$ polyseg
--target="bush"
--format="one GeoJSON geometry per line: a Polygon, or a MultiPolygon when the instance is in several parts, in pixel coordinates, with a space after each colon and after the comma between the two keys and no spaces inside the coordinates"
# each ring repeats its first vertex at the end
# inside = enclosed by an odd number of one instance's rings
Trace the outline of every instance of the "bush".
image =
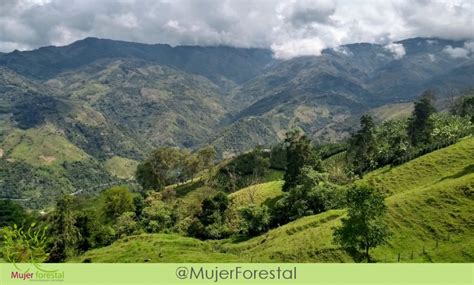
{"type": "Polygon", "coordinates": [[[329,183],[325,174],[319,173],[308,167],[304,167],[299,179],[301,184],[292,188],[281,197],[272,207],[272,223],[274,226],[286,223],[304,216],[317,214],[328,210],[342,207],[344,202],[344,195],[345,191],[343,187],[329,183]]]}
{"type": "Polygon", "coordinates": [[[145,231],[151,233],[156,233],[165,231],[169,229],[173,226],[176,221],[176,217],[173,208],[173,202],[165,203],[163,200],[163,194],[156,192],[150,192],[145,200],[145,206],[141,214],[141,218],[145,231]]]}
{"type": "Polygon", "coordinates": [[[257,147],[254,151],[241,155],[237,157],[229,163],[221,168],[218,173],[216,178],[218,184],[227,192],[232,192],[256,183],[260,182],[268,172],[270,167],[270,162],[269,153],[265,152],[261,148],[257,147]]]}
{"type": "Polygon", "coordinates": [[[125,212],[118,218],[114,226],[115,231],[118,238],[120,238],[131,235],[139,233],[141,229],[140,228],[139,224],[136,220],[136,216],[134,212],[125,212]]]}
{"type": "Polygon", "coordinates": [[[242,218],[241,225],[241,233],[245,235],[255,236],[263,232],[267,231],[270,223],[270,213],[268,207],[264,205],[262,206],[251,205],[249,206],[240,208],[239,211],[240,217],[242,218]]]}
{"type": "Polygon", "coordinates": [[[227,196],[225,193],[219,192],[213,197],[204,199],[201,205],[201,212],[191,224],[188,231],[189,235],[202,239],[218,239],[226,237],[230,234],[230,232],[226,224],[226,218],[225,213],[229,205],[229,201],[227,196]]]}

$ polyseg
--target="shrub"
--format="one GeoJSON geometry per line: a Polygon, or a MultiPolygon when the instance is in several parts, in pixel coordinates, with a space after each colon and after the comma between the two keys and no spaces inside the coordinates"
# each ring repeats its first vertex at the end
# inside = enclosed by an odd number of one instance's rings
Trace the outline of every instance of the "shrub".
{"type": "Polygon", "coordinates": [[[254,236],[266,231],[267,231],[270,223],[270,213],[268,207],[264,205],[262,206],[251,205],[249,206],[240,208],[239,211],[240,217],[242,218],[241,225],[241,230],[242,234],[247,235],[254,236]]]}

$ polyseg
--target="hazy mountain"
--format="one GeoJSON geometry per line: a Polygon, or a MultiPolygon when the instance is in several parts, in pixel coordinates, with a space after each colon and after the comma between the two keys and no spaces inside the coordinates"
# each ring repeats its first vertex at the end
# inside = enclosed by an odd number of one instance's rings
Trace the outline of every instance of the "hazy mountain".
{"type": "Polygon", "coordinates": [[[6,54],[0,54],[0,65],[5,66],[23,75],[43,80],[52,78],[62,72],[73,70],[102,59],[140,59],[150,63],[171,66],[186,72],[204,76],[221,86],[232,86],[243,82],[259,74],[261,70],[274,61],[270,50],[253,48],[247,49],[222,46],[213,47],[185,46],[172,47],[165,44],[157,44],[153,45],[94,38],[87,38],[62,47],[43,47],[36,50],[22,52],[16,51],[6,54]]]}

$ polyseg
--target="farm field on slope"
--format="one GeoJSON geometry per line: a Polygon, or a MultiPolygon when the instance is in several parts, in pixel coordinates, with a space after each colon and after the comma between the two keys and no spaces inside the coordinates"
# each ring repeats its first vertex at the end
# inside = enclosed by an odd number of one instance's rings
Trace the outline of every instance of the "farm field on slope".
{"type": "MultiPolygon", "coordinates": [[[[387,222],[393,234],[388,244],[373,250],[373,256],[377,262],[397,262],[400,253],[400,262],[472,262],[474,257],[474,170],[472,166],[474,155],[474,138],[467,138],[454,145],[425,155],[397,167],[380,169],[368,174],[360,183],[374,184],[390,195],[385,199],[388,207],[387,222]]],[[[179,236],[162,234],[135,236],[119,241],[108,247],[90,251],[73,261],[80,262],[89,257],[94,262],[138,262],[144,259],[151,258],[153,262],[179,261],[212,262],[230,262],[234,261],[253,262],[352,262],[352,258],[332,244],[333,227],[339,225],[341,217],[345,215],[345,210],[333,210],[316,215],[302,218],[245,241],[229,239],[217,241],[204,241],[179,236]],[[178,259],[167,258],[155,259],[150,257],[172,249],[184,256],[178,259]]]]}

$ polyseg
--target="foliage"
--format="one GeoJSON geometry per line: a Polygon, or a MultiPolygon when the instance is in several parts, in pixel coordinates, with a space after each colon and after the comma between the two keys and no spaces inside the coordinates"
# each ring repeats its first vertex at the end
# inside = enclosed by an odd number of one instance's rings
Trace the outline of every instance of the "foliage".
{"type": "Polygon", "coordinates": [[[52,262],[58,262],[63,261],[74,255],[76,250],[77,245],[80,239],[80,234],[79,230],[76,226],[76,219],[73,210],[74,199],[70,196],[64,196],[58,200],[55,210],[51,217],[50,221],[51,227],[49,233],[53,240],[50,254],[48,260],[52,262]]]}
{"type": "Polygon", "coordinates": [[[343,189],[328,182],[326,175],[318,172],[309,167],[304,167],[298,180],[302,183],[291,189],[287,192],[279,199],[275,203],[272,208],[272,215],[273,225],[280,225],[305,216],[316,214],[332,209],[338,208],[342,206],[342,201],[343,189]]]}
{"type": "Polygon", "coordinates": [[[349,147],[347,151],[347,158],[349,163],[352,167],[353,171],[357,174],[361,175],[366,170],[375,168],[377,165],[376,157],[377,153],[377,144],[375,134],[375,126],[372,117],[369,115],[363,115],[360,120],[361,129],[349,139],[349,147]]]}
{"type": "Polygon", "coordinates": [[[463,96],[458,97],[458,98],[451,107],[450,111],[453,115],[457,115],[463,117],[467,117],[474,125],[474,90],[470,90],[463,96]]]}
{"type": "Polygon", "coordinates": [[[262,181],[265,175],[269,172],[270,162],[269,154],[260,147],[257,147],[252,151],[238,156],[228,163],[219,169],[216,179],[219,186],[228,192],[233,192],[237,190],[262,181]]]}
{"type": "Polygon", "coordinates": [[[301,172],[304,167],[309,167],[315,170],[322,170],[321,162],[313,147],[309,138],[297,130],[293,130],[286,134],[285,142],[287,161],[287,167],[284,178],[285,182],[283,187],[283,191],[288,191],[299,183],[298,179],[299,179],[301,172]]]}
{"type": "Polygon", "coordinates": [[[240,227],[242,234],[246,235],[253,236],[257,235],[268,230],[270,223],[270,213],[268,207],[264,205],[260,206],[254,205],[248,205],[250,206],[240,208],[239,213],[242,220],[240,227]]]}
{"type": "Polygon", "coordinates": [[[140,232],[140,226],[136,219],[135,213],[133,212],[124,212],[118,217],[116,222],[114,225],[114,227],[117,237],[120,238],[130,235],[136,234],[140,232]]]}
{"type": "Polygon", "coordinates": [[[287,157],[285,145],[282,143],[280,143],[275,145],[271,148],[270,161],[270,167],[273,169],[282,170],[286,170],[287,164],[287,157]]]}
{"type": "Polygon", "coordinates": [[[204,199],[201,205],[201,211],[197,217],[193,222],[188,230],[190,235],[198,238],[205,239],[219,239],[225,237],[229,234],[227,228],[225,224],[225,212],[229,205],[229,201],[227,196],[225,193],[219,192],[213,197],[204,199]]]}
{"type": "Polygon", "coordinates": [[[113,221],[126,212],[134,211],[135,207],[133,201],[133,197],[126,186],[115,186],[105,190],[102,194],[104,201],[102,210],[107,220],[113,221]]]}
{"type": "Polygon", "coordinates": [[[143,226],[146,232],[153,233],[163,232],[164,231],[171,228],[175,224],[176,220],[174,209],[172,202],[163,195],[165,192],[161,193],[155,192],[149,192],[145,200],[144,207],[141,214],[141,218],[143,226]]]}
{"type": "Polygon", "coordinates": [[[0,228],[7,226],[15,225],[25,225],[31,218],[22,206],[10,200],[0,200],[0,228]]]}
{"type": "Polygon", "coordinates": [[[403,120],[391,120],[384,122],[381,126],[377,127],[376,132],[377,149],[376,160],[378,166],[383,166],[392,163],[396,161],[408,153],[410,148],[410,143],[408,138],[407,129],[407,121],[402,119],[403,120]]]}
{"type": "Polygon", "coordinates": [[[212,166],[213,163],[216,156],[216,151],[214,147],[212,146],[207,146],[197,151],[197,154],[196,154],[202,164],[201,168],[206,169],[212,166]]]}
{"type": "Polygon", "coordinates": [[[187,150],[183,149],[168,147],[163,147],[155,150],[145,161],[138,165],[136,176],[137,180],[145,190],[162,190],[167,185],[178,183],[182,183],[189,179],[193,179],[198,172],[203,169],[204,165],[209,166],[212,162],[213,157],[215,154],[213,148],[207,148],[200,150],[196,155],[187,150]]]}
{"type": "Polygon", "coordinates": [[[425,91],[417,102],[415,102],[414,110],[409,120],[408,127],[408,134],[410,141],[413,146],[417,146],[421,144],[426,144],[432,141],[431,134],[433,130],[433,123],[431,119],[431,115],[436,111],[433,105],[435,97],[433,92],[429,91],[425,91]]]}
{"type": "Polygon", "coordinates": [[[381,194],[366,186],[357,186],[347,192],[348,218],[343,218],[341,227],[334,230],[334,241],[352,254],[356,254],[361,255],[361,250],[370,263],[370,249],[385,243],[389,236],[387,225],[385,224],[384,217],[387,208],[384,202],[384,198],[381,194]]]}
{"type": "Polygon", "coordinates": [[[436,113],[431,116],[431,120],[433,121],[433,129],[431,135],[433,142],[442,142],[449,141],[453,139],[457,139],[470,133],[474,132],[473,124],[468,116],[461,117],[461,116],[452,115],[445,113],[436,113]]]}
{"type": "Polygon", "coordinates": [[[84,209],[76,213],[75,219],[76,221],[75,225],[80,233],[80,238],[78,242],[77,248],[79,252],[83,252],[91,249],[108,245],[115,241],[116,235],[115,230],[101,219],[100,215],[96,209],[84,209]]]}

